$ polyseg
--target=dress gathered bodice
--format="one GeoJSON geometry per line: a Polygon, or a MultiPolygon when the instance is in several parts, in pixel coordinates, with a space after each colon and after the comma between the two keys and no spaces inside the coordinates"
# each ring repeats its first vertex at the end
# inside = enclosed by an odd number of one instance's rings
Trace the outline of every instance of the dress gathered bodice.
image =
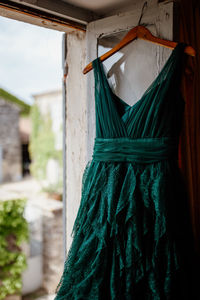
{"type": "Polygon", "coordinates": [[[183,43],[178,43],[159,74],[137,102],[133,105],[129,105],[115,94],[111,89],[104,71],[102,63],[99,57],[98,57],[92,62],[94,71],[95,81],[95,103],[96,125],[96,138],[113,138],[126,137],[130,138],[163,137],[178,137],[181,129],[181,120],[184,107],[184,101],[180,92],[180,83],[182,71],[184,50],[185,44],[183,43]]]}

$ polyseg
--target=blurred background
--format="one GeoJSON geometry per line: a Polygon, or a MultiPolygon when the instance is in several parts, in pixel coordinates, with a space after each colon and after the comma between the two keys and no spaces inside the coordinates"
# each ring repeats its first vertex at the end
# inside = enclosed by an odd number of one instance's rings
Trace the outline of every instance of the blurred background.
{"type": "Polygon", "coordinates": [[[62,250],[62,133],[62,32],[49,29],[2,17],[0,17],[0,141],[0,231],[1,235],[0,244],[2,251],[0,258],[1,272],[0,299],[11,298],[7,297],[20,287],[22,291],[21,296],[14,296],[23,299],[52,299],[61,274],[63,262],[62,250]],[[21,241],[20,247],[16,244],[21,241]],[[8,274],[12,273],[13,277],[8,274]]]}

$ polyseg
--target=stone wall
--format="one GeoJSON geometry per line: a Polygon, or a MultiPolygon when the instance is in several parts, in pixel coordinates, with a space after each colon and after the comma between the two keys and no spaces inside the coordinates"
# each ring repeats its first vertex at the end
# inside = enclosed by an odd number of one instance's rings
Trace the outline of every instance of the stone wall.
{"type": "Polygon", "coordinates": [[[41,194],[35,195],[29,199],[25,211],[25,217],[29,224],[30,239],[28,243],[23,243],[23,250],[27,257],[28,267],[22,274],[23,284],[22,295],[28,295],[41,288],[45,289],[47,294],[55,294],[55,291],[61,277],[64,265],[63,254],[64,254],[63,247],[63,240],[62,209],[62,201],[47,198],[45,194],[39,193],[41,194]]]}
{"type": "Polygon", "coordinates": [[[19,129],[19,115],[20,109],[14,104],[8,102],[1,98],[0,99],[0,182],[13,181],[22,179],[22,172],[21,151],[21,147],[19,129]]]}
{"type": "Polygon", "coordinates": [[[62,227],[63,229],[62,222],[62,208],[58,208],[50,211],[44,211],[43,218],[43,286],[45,290],[46,290],[48,294],[54,294],[59,281],[62,274],[64,262],[63,264],[63,250],[62,227]]]}

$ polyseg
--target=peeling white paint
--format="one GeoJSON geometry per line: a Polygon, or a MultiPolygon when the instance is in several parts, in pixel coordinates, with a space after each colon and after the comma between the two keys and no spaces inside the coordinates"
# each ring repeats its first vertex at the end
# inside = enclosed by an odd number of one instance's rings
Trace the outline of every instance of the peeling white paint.
{"type": "Polygon", "coordinates": [[[66,103],[66,163],[66,171],[66,202],[67,244],[67,251],[68,251],[72,240],[71,237],[72,228],[80,201],[81,193],[81,184],[83,171],[86,163],[86,140],[87,134],[86,111],[86,76],[83,75],[82,71],[85,66],[86,49],[85,46],[85,33],[81,32],[75,32],[67,35],[67,60],[69,71],[68,71],[66,92],[67,96],[66,103]]]}

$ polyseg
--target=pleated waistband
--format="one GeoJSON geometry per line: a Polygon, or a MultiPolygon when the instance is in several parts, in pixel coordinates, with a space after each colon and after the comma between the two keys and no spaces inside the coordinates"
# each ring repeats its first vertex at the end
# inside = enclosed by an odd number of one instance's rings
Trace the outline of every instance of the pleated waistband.
{"type": "Polygon", "coordinates": [[[135,139],[123,137],[121,138],[95,138],[95,141],[93,151],[92,159],[96,161],[129,162],[134,161],[140,163],[151,163],[172,158],[172,157],[177,159],[178,151],[177,139],[169,138],[171,137],[151,138],[139,138],[135,139]]]}

